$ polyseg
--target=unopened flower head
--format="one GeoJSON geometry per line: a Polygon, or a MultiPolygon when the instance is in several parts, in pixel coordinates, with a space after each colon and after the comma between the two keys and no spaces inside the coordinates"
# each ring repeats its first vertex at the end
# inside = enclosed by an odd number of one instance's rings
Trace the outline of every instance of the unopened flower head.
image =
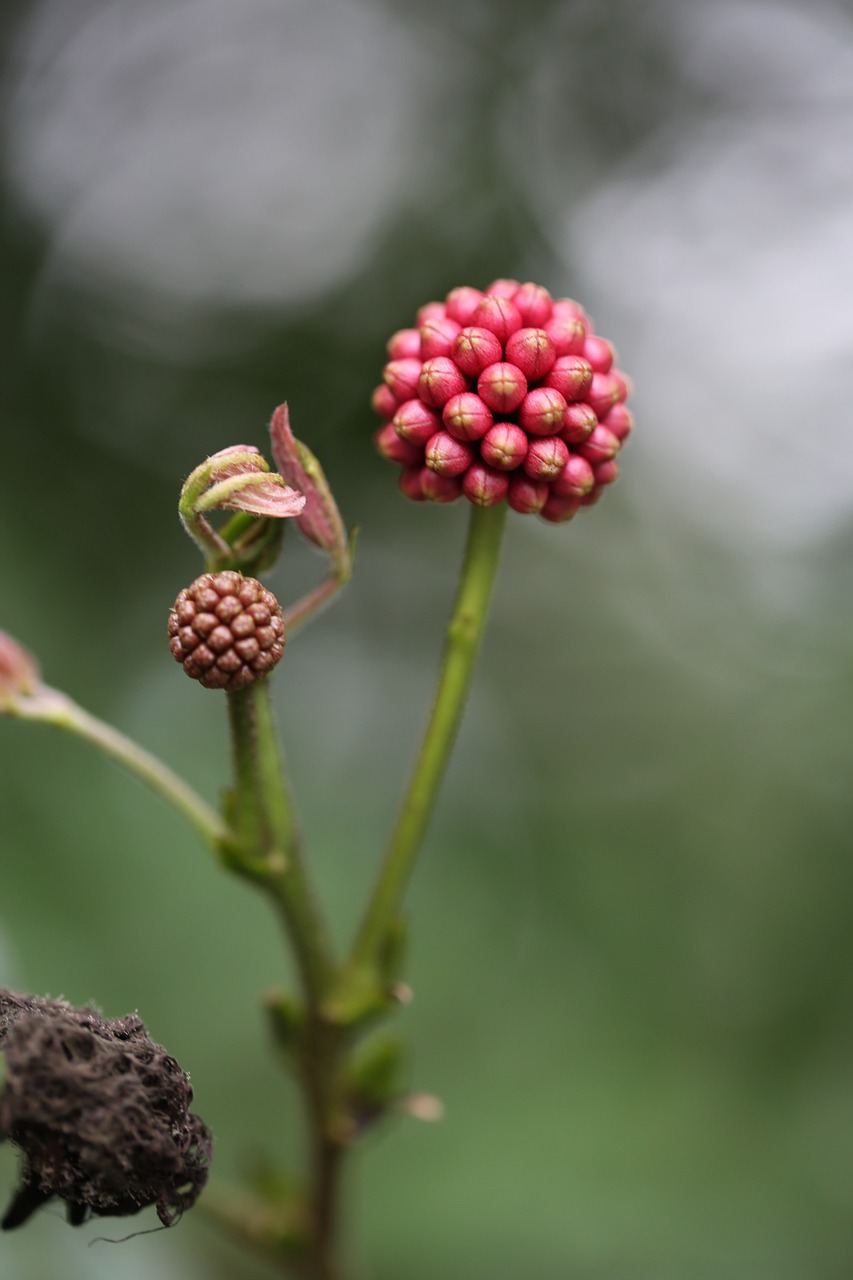
{"type": "Polygon", "coordinates": [[[265,676],[282,657],[285,641],[282,611],[274,595],[255,579],[230,570],[202,575],[178,595],[169,617],[168,628],[171,652],[190,677],[198,680],[204,687],[237,691],[265,676]]]}
{"type": "Polygon", "coordinates": [[[616,366],[613,345],[596,333],[582,306],[570,299],[555,299],[539,285],[500,278],[483,291],[466,286],[451,290],[443,302],[428,303],[418,311],[414,327],[400,330],[390,338],[382,384],[375,390],[371,404],[383,421],[374,438],[381,455],[401,468],[400,490],[415,501],[449,502],[461,497],[484,507],[505,501],[517,511],[557,523],[571,518],[582,507],[594,504],[619,472],[614,459],[630,433],[633,418],[626,406],[630,383],[616,366]]]}

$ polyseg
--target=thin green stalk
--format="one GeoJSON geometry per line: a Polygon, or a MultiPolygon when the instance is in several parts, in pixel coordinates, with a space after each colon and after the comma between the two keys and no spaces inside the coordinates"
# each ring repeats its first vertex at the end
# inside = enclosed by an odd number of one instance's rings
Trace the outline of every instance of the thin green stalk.
{"type": "Polygon", "coordinates": [[[300,851],[300,840],[278,740],[267,682],[263,680],[228,695],[235,777],[233,818],[243,853],[247,858],[246,869],[268,888],[281,911],[295,951],[309,1005],[318,1010],[331,980],[333,962],[326,928],[307,875],[300,851]]]}
{"type": "Polygon", "coordinates": [[[461,719],[483,631],[497,569],[507,506],[505,502],[489,508],[473,507],[459,588],[448,627],[435,699],[417,760],[389,846],[354,944],[352,959],[354,968],[368,964],[378,951],[397,917],[447,765],[461,719]]]}
{"type": "Polygon", "coordinates": [[[328,604],[337,592],[345,585],[345,581],[332,574],[288,609],[284,611],[283,618],[286,634],[290,637],[294,631],[312,618],[317,612],[328,604]]]}
{"type": "Polygon", "coordinates": [[[98,719],[61,692],[41,685],[33,696],[18,696],[6,706],[7,712],[20,718],[47,723],[83,738],[119,764],[163,798],[187,820],[210,848],[219,855],[230,834],[218,814],[182,779],[160,760],[110,725],[98,719]]]}

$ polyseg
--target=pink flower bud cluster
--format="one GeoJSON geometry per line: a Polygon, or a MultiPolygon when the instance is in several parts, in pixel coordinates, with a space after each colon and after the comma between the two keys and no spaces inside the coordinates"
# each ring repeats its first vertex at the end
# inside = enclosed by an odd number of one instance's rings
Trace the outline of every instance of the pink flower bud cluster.
{"type": "Polygon", "coordinates": [[[380,454],[401,467],[400,490],[415,501],[451,502],[461,496],[482,507],[506,500],[514,510],[556,523],[571,519],[581,507],[592,505],[619,474],[616,457],[634,424],[626,403],[630,382],[615,366],[612,344],[594,333],[592,322],[579,304],[569,299],[554,300],[544,287],[500,278],[483,291],[469,287],[453,288],[444,301],[427,303],[417,314],[416,327],[400,330],[389,339],[382,384],[373,393],[372,406],[383,421],[374,438],[380,454]]]}

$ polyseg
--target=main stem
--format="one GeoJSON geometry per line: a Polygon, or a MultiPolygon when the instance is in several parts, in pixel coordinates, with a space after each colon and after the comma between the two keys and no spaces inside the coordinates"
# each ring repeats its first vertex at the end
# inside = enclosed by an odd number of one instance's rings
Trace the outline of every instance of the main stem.
{"type": "Polygon", "coordinates": [[[326,993],[333,969],[330,945],[323,919],[302,859],[299,836],[279,745],[266,681],[262,681],[228,695],[235,778],[235,810],[233,822],[244,851],[246,873],[267,887],[282,915],[297,958],[306,998],[310,1007],[319,1008],[326,993]]]}
{"type": "Polygon", "coordinates": [[[352,958],[355,967],[369,965],[395,922],[430,818],[459,727],[488,612],[498,563],[507,507],[504,502],[489,508],[473,507],[459,588],[447,629],[444,652],[434,703],[406,795],[374,890],[357,936],[352,958]]]}
{"type": "Polygon", "coordinates": [[[234,822],[242,847],[244,872],[269,891],[283,919],[299,968],[305,1004],[306,1023],[299,1072],[305,1097],[312,1152],[310,1183],[310,1233],[299,1266],[309,1280],[336,1280],[336,1226],[341,1145],[333,1130],[341,1044],[338,1028],[328,1024],[323,1006],[337,972],[327,931],[302,858],[299,836],[266,681],[262,681],[228,696],[234,763],[234,822]]]}

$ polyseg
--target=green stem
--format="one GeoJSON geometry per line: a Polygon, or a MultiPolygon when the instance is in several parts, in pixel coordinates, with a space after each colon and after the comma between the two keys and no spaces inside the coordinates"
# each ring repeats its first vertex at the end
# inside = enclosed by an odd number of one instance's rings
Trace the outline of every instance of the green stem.
{"type": "Polygon", "coordinates": [[[217,813],[182,779],[160,760],[113,727],[90,714],[63,693],[47,686],[40,686],[35,695],[17,697],[6,709],[19,718],[47,723],[85,739],[144,783],[174,807],[194,828],[208,846],[219,855],[230,834],[217,813]]]}
{"type": "Polygon", "coordinates": [[[309,1006],[318,1010],[331,981],[333,962],[326,929],[303,863],[299,836],[279,745],[267,682],[263,680],[228,695],[235,777],[233,821],[246,862],[241,869],[267,887],[281,913],[294,948],[309,1006]]]}
{"type": "Polygon", "coordinates": [[[473,507],[459,588],[447,630],[445,646],[435,699],[411,780],[371,898],[356,938],[352,958],[354,968],[368,964],[380,949],[397,916],[447,766],[461,718],[483,632],[496,573],[507,507],[505,502],[489,508],[473,507]]]}
{"type": "Polygon", "coordinates": [[[289,638],[296,629],[300,627],[324,607],[346,583],[333,574],[309,592],[284,612],[283,617],[286,634],[289,638]]]}

